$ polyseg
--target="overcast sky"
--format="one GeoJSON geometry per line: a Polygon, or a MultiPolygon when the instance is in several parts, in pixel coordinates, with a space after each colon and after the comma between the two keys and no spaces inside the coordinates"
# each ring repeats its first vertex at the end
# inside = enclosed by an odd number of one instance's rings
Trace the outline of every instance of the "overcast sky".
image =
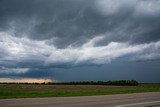
{"type": "Polygon", "coordinates": [[[94,81],[101,80],[106,81],[110,80],[133,79],[142,82],[160,82],[160,0],[0,0],[0,77],[0,81],[8,81],[13,79],[17,82],[19,80],[23,81],[22,79],[31,81],[36,79],[40,81],[44,79],[46,81],[94,81]]]}

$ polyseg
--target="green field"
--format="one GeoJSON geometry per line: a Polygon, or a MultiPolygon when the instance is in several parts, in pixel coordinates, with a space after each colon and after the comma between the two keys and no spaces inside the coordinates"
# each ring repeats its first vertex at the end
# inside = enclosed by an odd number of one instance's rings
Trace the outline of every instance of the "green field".
{"type": "Polygon", "coordinates": [[[86,96],[99,95],[103,95],[120,94],[134,93],[151,92],[160,92],[160,84],[141,84],[137,86],[114,86],[96,85],[52,85],[28,84],[0,84],[0,97],[1,99],[10,98],[28,98],[47,97],[60,97],[79,96],[86,96]]]}

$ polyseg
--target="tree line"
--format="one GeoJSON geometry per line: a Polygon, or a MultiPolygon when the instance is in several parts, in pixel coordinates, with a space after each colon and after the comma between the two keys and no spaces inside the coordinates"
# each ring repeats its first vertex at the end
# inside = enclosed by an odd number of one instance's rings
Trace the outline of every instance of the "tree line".
{"type": "Polygon", "coordinates": [[[46,83],[49,85],[54,85],[52,84],[59,85],[110,85],[125,86],[137,86],[139,83],[135,80],[119,80],[115,81],[87,81],[73,82],[66,82],[52,83],[53,82],[46,83]]]}

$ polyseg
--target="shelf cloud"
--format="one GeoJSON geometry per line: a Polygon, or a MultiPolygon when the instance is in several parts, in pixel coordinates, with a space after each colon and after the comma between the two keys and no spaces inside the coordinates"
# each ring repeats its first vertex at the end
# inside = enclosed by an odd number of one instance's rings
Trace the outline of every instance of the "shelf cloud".
{"type": "MultiPolygon", "coordinates": [[[[4,51],[1,54],[1,62],[0,64],[5,67],[34,67],[33,63],[31,62],[36,62],[35,67],[41,66],[42,67],[47,67],[52,66],[56,68],[56,64],[59,67],[58,65],[61,65],[69,63],[71,67],[72,66],[76,66],[88,63],[89,64],[106,64],[111,62],[111,61],[120,57],[131,55],[130,57],[134,57],[138,55],[139,55],[139,59],[155,59],[155,57],[153,56],[159,57],[160,41],[150,43],[140,44],[130,44],[127,42],[112,42],[112,40],[109,44],[101,46],[95,46],[105,38],[105,36],[96,36],[85,43],[78,47],[73,47],[72,44],[67,47],[63,49],[56,48],[52,43],[52,45],[48,44],[48,40],[39,41],[35,40],[31,40],[27,38],[20,38],[12,36],[9,34],[5,33],[1,33],[0,36],[1,41],[0,44],[0,49],[4,51]],[[152,52],[150,51],[148,50],[152,50],[152,52]],[[146,57],[146,53],[148,53],[147,55],[146,57]],[[6,62],[10,62],[10,64],[8,63],[6,62]]],[[[24,70],[22,70],[22,74],[24,70]]]]}

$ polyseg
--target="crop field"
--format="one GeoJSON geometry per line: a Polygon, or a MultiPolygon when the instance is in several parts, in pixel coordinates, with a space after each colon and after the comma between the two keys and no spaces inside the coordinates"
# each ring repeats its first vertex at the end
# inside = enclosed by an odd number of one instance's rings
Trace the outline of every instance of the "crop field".
{"type": "Polygon", "coordinates": [[[79,96],[84,96],[99,95],[103,95],[120,94],[134,93],[151,92],[160,92],[160,84],[141,84],[137,86],[118,86],[100,85],[54,85],[36,84],[0,84],[0,97],[1,99],[8,98],[28,98],[47,97],[60,97],[79,96]]]}

